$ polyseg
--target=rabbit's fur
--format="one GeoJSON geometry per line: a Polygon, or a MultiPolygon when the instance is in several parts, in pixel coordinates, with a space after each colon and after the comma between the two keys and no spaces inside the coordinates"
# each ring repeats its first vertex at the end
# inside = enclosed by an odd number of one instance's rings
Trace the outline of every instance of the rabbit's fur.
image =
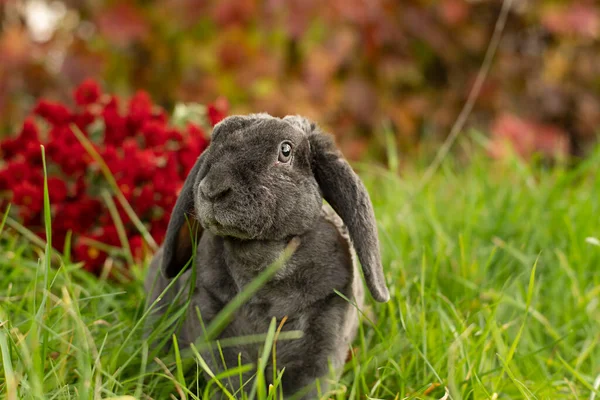
{"type": "MultiPolygon", "coordinates": [[[[291,257],[269,282],[235,313],[234,317],[220,334],[219,339],[266,333],[273,316],[280,323],[285,316],[283,331],[301,330],[303,338],[276,342],[277,370],[285,369],[282,381],[284,394],[288,396],[312,385],[311,392],[303,394],[307,399],[316,397],[314,381],[327,375],[331,367],[340,372],[358,325],[357,309],[333,290],[338,291],[362,307],[364,294],[354,254],[354,249],[361,263],[366,282],[375,300],[385,302],[390,297],[384,280],[373,208],[365,187],[337,149],[331,136],[303,117],[289,116],[282,119],[263,114],[227,117],[214,128],[210,146],[199,158],[186,180],[172,213],[164,244],[152,260],[145,285],[152,303],[187,264],[194,266],[183,273],[161,300],[154,316],[164,311],[160,304],[170,305],[176,291],[194,284],[190,306],[177,337],[180,346],[194,342],[203,332],[196,307],[206,327],[226,304],[263,270],[277,260],[291,240],[299,240],[299,245],[291,257]],[[291,145],[291,157],[286,158],[287,149],[282,143],[291,145]],[[334,209],[323,204],[323,197],[334,209]]],[[[227,368],[237,367],[239,353],[243,364],[257,362],[259,348],[256,344],[223,348],[223,357],[227,368]]],[[[216,359],[209,353],[202,355],[215,374],[225,369],[218,353],[216,359]]],[[[241,386],[238,377],[225,382],[232,393],[241,386]]],[[[267,380],[273,376],[270,363],[266,374],[267,380]]],[[[322,391],[327,387],[322,379],[320,385],[322,391]]]]}

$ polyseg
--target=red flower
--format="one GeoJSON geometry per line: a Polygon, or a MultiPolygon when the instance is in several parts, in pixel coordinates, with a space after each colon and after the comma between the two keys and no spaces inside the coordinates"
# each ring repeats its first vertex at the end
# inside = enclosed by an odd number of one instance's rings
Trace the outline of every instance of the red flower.
{"type": "Polygon", "coordinates": [[[68,176],[77,176],[84,173],[88,164],[86,151],[79,143],[70,145],[70,144],[59,145],[52,160],[61,166],[63,173],[68,176]]]}
{"type": "Polygon", "coordinates": [[[119,189],[128,202],[132,202],[131,201],[133,197],[133,193],[135,188],[135,184],[132,176],[128,175],[125,175],[117,179],[117,184],[119,189]]]}
{"type": "Polygon", "coordinates": [[[162,177],[166,179],[171,181],[175,180],[179,180],[179,176],[180,164],[178,158],[178,153],[174,152],[170,152],[166,154],[161,158],[162,164],[160,168],[162,173],[154,179],[162,177]]]}
{"type": "Polygon", "coordinates": [[[165,177],[155,177],[157,178],[153,181],[154,185],[154,190],[155,194],[154,198],[157,205],[164,210],[171,211],[176,201],[177,195],[183,184],[183,181],[179,179],[168,179],[165,177]]]}
{"type": "Polygon", "coordinates": [[[51,139],[47,145],[47,158],[48,160],[61,166],[62,172],[68,176],[78,175],[84,173],[90,160],[86,150],[81,144],[68,126],[56,126],[50,130],[50,137],[51,139]]]}
{"type": "Polygon", "coordinates": [[[141,181],[148,180],[152,178],[157,168],[158,163],[153,151],[151,150],[142,150],[133,138],[128,138],[123,143],[122,147],[124,156],[123,158],[128,172],[128,176],[131,180],[133,185],[141,181]]]}
{"type": "MultiPolygon", "coordinates": [[[[66,240],[66,231],[61,230],[55,226],[53,222],[52,229],[52,247],[62,252],[63,253],[66,240]]],[[[41,230],[35,232],[39,237],[45,241],[47,240],[47,238],[45,230],[41,230]]]]}
{"type": "Polygon", "coordinates": [[[147,180],[151,180],[154,176],[157,169],[157,160],[154,154],[151,150],[140,150],[137,154],[135,160],[137,163],[138,168],[138,172],[136,175],[136,182],[147,180]]]}
{"type": "Polygon", "coordinates": [[[151,183],[149,183],[135,191],[135,193],[132,206],[138,216],[142,216],[146,215],[155,204],[154,193],[155,195],[154,189],[151,183]]]}
{"type": "Polygon", "coordinates": [[[72,190],[69,191],[69,196],[75,198],[79,198],[84,196],[88,185],[84,176],[80,175],[72,186],[72,190]]]}
{"type": "Polygon", "coordinates": [[[99,232],[93,236],[93,239],[106,244],[114,246],[118,246],[121,244],[117,229],[114,225],[107,225],[100,228],[99,232]]]}
{"type": "Polygon", "coordinates": [[[159,123],[164,125],[167,123],[168,117],[166,113],[163,109],[157,109],[159,110],[154,110],[154,111],[151,117],[151,121],[159,123]]]}
{"type": "Polygon", "coordinates": [[[69,123],[71,119],[71,114],[67,107],[62,104],[45,100],[40,100],[34,109],[33,112],[46,120],[50,123],[55,126],[65,125],[69,123]]]}
{"type": "Polygon", "coordinates": [[[35,141],[31,141],[26,143],[22,148],[22,153],[25,159],[30,165],[31,167],[35,167],[42,168],[43,163],[42,160],[42,154],[40,144],[37,140],[35,141]]]}
{"type": "Polygon", "coordinates": [[[97,82],[91,79],[85,79],[74,91],[73,96],[77,105],[84,106],[96,103],[100,97],[101,93],[101,89],[97,82]]]}
{"type": "Polygon", "coordinates": [[[192,123],[188,123],[186,127],[186,132],[189,137],[198,141],[201,145],[203,151],[208,145],[208,141],[207,136],[205,132],[202,128],[197,125],[192,123]]]}
{"type": "Polygon", "coordinates": [[[10,138],[6,139],[0,143],[0,152],[5,160],[9,160],[17,158],[24,159],[36,165],[41,165],[41,152],[37,127],[31,118],[27,118],[18,136],[14,138],[10,138]]]}
{"type": "Polygon", "coordinates": [[[120,176],[125,171],[126,165],[125,161],[123,159],[122,155],[119,154],[115,146],[111,145],[106,145],[104,149],[100,150],[100,154],[105,163],[107,164],[112,174],[116,176],[120,176]]]}
{"type": "MultiPolygon", "coordinates": [[[[134,225],[131,222],[129,215],[121,205],[115,200],[116,207],[118,216],[122,224],[128,229],[136,229],[134,225]]],[[[110,214],[106,208],[105,208],[94,221],[95,225],[106,226],[112,226],[115,222],[113,218],[112,214],[110,214]]],[[[128,201],[131,205],[131,199],[128,199],[128,201]]]]}
{"type": "Polygon", "coordinates": [[[18,138],[8,138],[0,142],[0,154],[1,158],[5,160],[9,160],[13,158],[18,154],[19,148],[19,143],[18,138]]]}
{"type": "Polygon", "coordinates": [[[13,188],[24,182],[28,182],[34,185],[38,186],[43,184],[43,176],[39,169],[30,167],[29,164],[23,161],[13,161],[7,165],[7,166],[4,170],[0,172],[0,182],[4,182],[4,183],[8,189],[13,188]]]}
{"type": "Polygon", "coordinates": [[[18,137],[22,141],[39,141],[39,131],[32,117],[25,118],[25,120],[22,128],[18,137]]]}
{"type": "Polygon", "coordinates": [[[103,109],[102,114],[105,126],[104,139],[105,144],[120,145],[127,136],[128,135],[127,126],[127,119],[121,116],[118,109],[119,107],[118,99],[116,97],[112,96],[110,100],[103,109]]]}
{"type": "Polygon", "coordinates": [[[152,102],[148,93],[139,89],[131,99],[129,103],[129,119],[130,127],[133,133],[148,119],[152,117],[152,102]]]}
{"type": "Polygon", "coordinates": [[[31,182],[24,181],[12,188],[13,194],[13,203],[19,206],[19,213],[22,218],[29,219],[39,213],[43,208],[43,193],[41,188],[32,184],[31,182]]]}
{"type": "Polygon", "coordinates": [[[204,132],[194,125],[190,124],[188,127],[188,132],[189,136],[184,139],[182,147],[178,154],[179,161],[182,166],[181,176],[183,180],[187,175],[197,160],[201,153],[205,150],[208,145],[208,141],[204,136],[204,132]]]}
{"type": "Polygon", "coordinates": [[[229,107],[228,103],[226,99],[220,96],[215,102],[215,103],[208,106],[207,112],[211,125],[214,126],[223,119],[224,119],[227,113],[229,107]]]}
{"type": "Polygon", "coordinates": [[[188,148],[183,148],[185,149],[180,150],[178,154],[179,158],[182,168],[179,175],[180,179],[185,179],[185,178],[197,160],[199,154],[198,152],[188,148]]]}
{"type": "Polygon", "coordinates": [[[164,239],[166,235],[166,227],[158,224],[153,224],[152,229],[151,227],[150,233],[153,238],[156,242],[161,243],[164,239]]]}
{"type": "Polygon", "coordinates": [[[174,141],[174,142],[178,143],[183,139],[183,135],[176,129],[167,129],[166,132],[168,140],[174,141]]]}
{"type": "Polygon", "coordinates": [[[67,197],[68,192],[66,183],[58,177],[50,177],[47,179],[48,185],[48,192],[51,204],[58,204],[63,202],[67,197]]]}
{"type": "Polygon", "coordinates": [[[4,206],[3,202],[1,199],[6,196],[1,195],[3,191],[7,191],[11,189],[10,181],[11,183],[10,175],[6,169],[3,170],[0,170],[0,206],[4,206]]]}
{"type": "Polygon", "coordinates": [[[94,247],[79,240],[74,249],[74,258],[78,261],[84,262],[84,269],[94,274],[99,274],[105,261],[107,257],[106,253],[94,247]]]}
{"type": "Polygon", "coordinates": [[[49,145],[60,142],[63,143],[67,142],[72,143],[77,141],[76,137],[73,134],[68,126],[55,126],[50,129],[48,133],[50,140],[49,145]]]}
{"type": "Polygon", "coordinates": [[[37,126],[31,117],[28,117],[24,122],[23,126],[18,136],[14,139],[8,138],[1,142],[0,143],[0,150],[4,159],[8,160],[13,158],[25,147],[32,145],[37,146],[38,153],[41,158],[41,151],[39,147],[39,134],[37,126]]]}
{"type": "MultiPolygon", "coordinates": [[[[208,144],[208,137],[200,127],[190,123],[183,131],[167,125],[167,115],[163,108],[154,105],[146,92],[138,91],[130,100],[125,115],[119,108],[119,99],[113,95],[105,105],[99,104],[102,98],[99,85],[91,80],[86,80],[72,92],[75,102],[80,107],[74,112],[62,104],[41,99],[33,110],[35,114],[47,120],[51,125],[47,135],[40,135],[33,117],[26,119],[18,136],[0,142],[0,153],[5,162],[0,168],[0,201],[11,199],[24,224],[36,234],[45,237],[43,225],[43,182],[40,143],[46,147],[48,171],[48,185],[53,223],[53,245],[62,251],[67,233],[71,231],[74,235],[73,260],[84,262],[88,271],[98,273],[109,255],[83,239],[87,238],[120,248],[121,242],[112,217],[99,195],[108,185],[101,172],[69,127],[69,123],[75,123],[90,140],[111,171],[121,191],[142,220],[149,225],[150,233],[160,243],[164,238],[172,210],[186,175],[208,144]],[[98,120],[104,121],[103,136],[86,131],[98,120]]],[[[134,257],[138,261],[144,256],[145,246],[136,228],[119,202],[115,203],[134,257]]],[[[219,99],[207,109],[211,124],[215,124],[225,116],[228,106],[224,99],[219,99]]]]}
{"type": "Polygon", "coordinates": [[[129,238],[129,243],[130,247],[134,260],[139,261],[143,260],[145,253],[144,243],[143,239],[140,235],[136,235],[129,238]]]}
{"type": "Polygon", "coordinates": [[[62,232],[66,232],[70,230],[74,232],[78,232],[80,231],[78,223],[81,221],[79,219],[82,214],[81,210],[77,202],[64,202],[55,206],[54,212],[53,225],[52,223],[53,230],[57,230],[62,232]]]}
{"type": "Polygon", "coordinates": [[[92,112],[86,109],[82,112],[74,114],[72,118],[74,122],[81,131],[85,134],[87,133],[86,130],[89,125],[93,123],[96,117],[92,112]]]}
{"type": "Polygon", "coordinates": [[[146,147],[152,147],[163,146],[169,138],[167,132],[163,123],[155,121],[146,121],[141,128],[141,132],[145,140],[146,147]]]}
{"type": "Polygon", "coordinates": [[[77,232],[85,232],[98,220],[98,216],[106,212],[102,204],[99,200],[89,197],[84,196],[83,198],[79,199],[76,203],[74,212],[78,213],[79,217],[77,221],[75,226],[78,227],[77,232]]]}
{"type": "Polygon", "coordinates": [[[102,209],[102,203],[95,199],[83,195],[82,197],[74,199],[70,199],[58,205],[54,214],[53,226],[57,227],[64,231],[71,230],[75,233],[85,233],[99,220],[99,215],[103,215],[106,211],[102,209]]]}

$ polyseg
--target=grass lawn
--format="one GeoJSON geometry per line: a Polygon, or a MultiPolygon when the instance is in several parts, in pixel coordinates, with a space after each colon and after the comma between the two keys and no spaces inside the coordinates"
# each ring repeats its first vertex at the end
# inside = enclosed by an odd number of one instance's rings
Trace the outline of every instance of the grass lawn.
{"type": "MultiPolygon", "coordinates": [[[[477,155],[466,166],[449,159],[419,192],[423,170],[416,167],[399,176],[371,167],[360,169],[373,199],[379,224],[385,270],[393,297],[388,304],[369,303],[369,320],[364,319],[355,345],[355,356],[329,396],[335,399],[400,399],[404,398],[461,399],[600,399],[600,178],[600,152],[573,168],[538,169],[515,161],[493,162],[477,155]]],[[[142,337],[145,294],[141,283],[143,269],[134,269],[135,281],[126,284],[100,280],[81,271],[81,266],[64,261],[58,269],[50,268],[42,250],[37,250],[23,238],[9,234],[5,225],[0,242],[0,398],[102,399],[128,395],[138,399],[199,398],[216,386],[196,379],[196,371],[204,367],[202,360],[183,352],[157,356],[142,337]]],[[[277,389],[257,385],[248,398],[279,398],[277,389]]],[[[273,337],[266,338],[268,352],[273,337]]]]}

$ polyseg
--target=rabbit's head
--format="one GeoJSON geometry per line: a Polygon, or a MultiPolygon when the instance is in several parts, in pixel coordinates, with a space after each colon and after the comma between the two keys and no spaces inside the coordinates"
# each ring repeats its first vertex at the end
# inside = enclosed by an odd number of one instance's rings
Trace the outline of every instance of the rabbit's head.
{"type": "Polygon", "coordinates": [[[367,284],[374,298],[379,301],[388,301],[389,293],[384,281],[374,214],[368,194],[361,181],[341,155],[330,136],[323,133],[312,123],[303,117],[289,116],[282,119],[263,114],[253,114],[246,116],[230,116],[215,126],[210,145],[199,158],[187,178],[172,213],[164,245],[163,269],[167,277],[173,277],[188,265],[193,253],[195,239],[199,238],[202,230],[208,230],[216,235],[232,237],[244,240],[284,240],[301,234],[312,228],[319,217],[323,198],[327,200],[346,224],[363,269],[367,284]]]}

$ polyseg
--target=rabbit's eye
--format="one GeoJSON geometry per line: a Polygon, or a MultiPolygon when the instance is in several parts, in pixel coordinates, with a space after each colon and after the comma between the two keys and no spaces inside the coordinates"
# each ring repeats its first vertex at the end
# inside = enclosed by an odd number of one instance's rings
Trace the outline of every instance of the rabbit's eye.
{"type": "Polygon", "coordinates": [[[292,147],[290,142],[284,141],[286,142],[281,143],[279,151],[279,155],[278,160],[283,163],[286,163],[290,161],[292,153],[292,147]]]}

